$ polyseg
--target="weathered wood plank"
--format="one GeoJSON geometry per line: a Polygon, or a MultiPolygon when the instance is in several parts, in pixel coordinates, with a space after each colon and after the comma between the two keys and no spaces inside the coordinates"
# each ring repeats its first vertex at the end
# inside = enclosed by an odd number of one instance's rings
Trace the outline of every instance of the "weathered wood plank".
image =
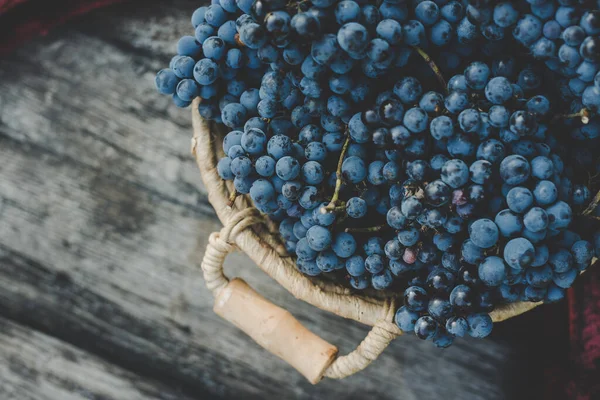
{"type": "MultiPolygon", "coordinates": [[[[189,111],[172,108],[169,98],[156,95],[153,86],[153,73],[167,62],[176,38],[190,31],[188,17],[198,2],[176,0],[169,2],[145,1],[144,5],[117,7],[98,13],[34,43],[0,63],[0,285],[0,314],[77,346],[119,366],[179,387],[193,398],[203,398],[199,393],[238,398],[330,398],[437,399],[441,397],[479,399],[518,399],[513,390],[529,380],[526,371],[533,366],[513,343],[502,341],[460,341],[452,348],[442,352],[410,336],[395,341],[380,360],[363,373],[342,382],[327,381],[313,388],[303,378],[212,313],[211,295],[203,286],[198,267],[208,235],[219,228],[188,150],[191,131],[189,111]]],[[[366,328],[299,303],[240,255],[231,255],[225,268],[234,276],[241,276],[260,292],[298,317],[305,325],[346,352],[356,346],[366,334],[366,328]]]]}
{"type": "Polygon", "coordinates": [[[80,350],[73,346],[4,319],[0,317],[0,397],[4,400],[44,400],[51,399],[74,400],[177,400],[191,400],[192,398],[179,391],[175,385],[171,386],[141,377],[80,350]]]}

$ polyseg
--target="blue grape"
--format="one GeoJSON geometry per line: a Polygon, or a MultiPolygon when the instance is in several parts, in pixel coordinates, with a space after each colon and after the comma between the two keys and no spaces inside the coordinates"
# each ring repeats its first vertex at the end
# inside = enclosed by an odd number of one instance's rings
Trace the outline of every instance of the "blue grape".
{"type": "Polygon", "coordinates": [[[373,274],[375,274],[379,273],[383,270],[385,266],[383,257],[379,254],[370,254],[365,260],[365,267],[367,271],[373,274]]]}
{"type": "Polygon", "coordinates": [[[477,338],[483,338],[489,336],[493,328],[493,323],[491,318],[488,314],[482,313],[475,313],[467,316],[467,320],[469,327],[469,332],[470,336],[477,338]]]}
{"type": "Polygon", "coordinates": [[[387,268],[380,273],[372,275],[371,279],[371,283],[372,287],[376,290],[383,290],[387,288],[391,285],[393,281],[393,277],[391,273],[387,268]]]}
{"type": "Polygon", "coordinates": [[[345,264],[347,272],[352,276],[361,276],[366,272],[364,259],[360,255],[356,255],[347,259],[345,264]]]}
{"type": "Polygon", "coordinates": [[[306,238],[311,249],[318,251],[322,251],[327,249],[331,245],[332,239],[331,232],[327,229],[318,225],[316,225],[309,228],[306,234],[306,238]]]}
{"type": "Polygon", "coordinates": [[[195,37],[191,36],[183,36],[179,41],[177,45],[177,51],[180,56],[188,56],[196,60],[202,53],[202,49],[201,44],[197,41],[195,37]]]}
{"type": "Polygon", "coordinates": [[[468,95],[464,92],[455,90],[448,95],[445,100],[445,106],[448,111],[453,114],[456,114],[465,109],[466,109],[469,103],[469,99],[468,95]]]}
{"type": "Polygon", "coordinates": [[[468,167],[464,161],[457,159],[447,161],[442,167],[441,172],[441,177],[442,181],[451,187],[456,189],[465,185],[469,180],[469,171],[468,167]]]}
{"type": "Polygon", "coordinates": [[[519,270],[530,266],[535,257],[535,249],[529,240],[522,238],[516,238],[511,240],[505,245],[504,252],[504,259],[510,267],[519,270]]]}
{"type": "Polygon", "coordinates": [[[438,323],[432,318],[428,316],[424,316],[419,318],[415,324],[415,328],[414,329],[416,336],[422,339],[426,340],[430,340],[434,338],[438,331],[438,323]]]}
{"type": "Polygon", "coordinates": [[[553,272],[551,267],[547,265],[537,268],[529,268],[526,272],[526,279],[528,284],[534,287],[539,288],[543,288],[548,286],[552,282],[553,278],[553,272]]]}
{"type": "Polygon", "coordinates": [[[396,311],[395,318],[395,322],[400,329],[405,332],[413,331],[416,323],[419,318],[419,314],[417,312],[409,310],[406,306],[402,306],[396,311]]]}
{"type": "Polygon", "coordinates": [[[271,201],[275,196],[275,191],[272,185],[268,180],[262,179],[257,179],[252,185],[250,189],[250,195],[255,204],[265,204],[271,201]]]}
{"type": "Polygon", "coordinates": [[[416,20],[411,20],[403,25],[403,31],[404,41],[407,45],[412,46],[421,46],[426,39],[425,28],[421,22],[416,20]]]}
{"type": "Polygon", "coordinates": [[[355,184],[361,182],[366,178],[367,174],[367,170],[365,164],[363,160],[357,157],[349,157],[345,159],[342,165],[342,174],[345,179],[355,184]]]}
{"type": "Polygon", "coordinates": [[[461,253],[465,262],[469,263],[474,265],[479,263],[483,260],[484,256],[484,249],[476,245],[471,239],[468,239],[463,242],[461,249],[461,253]]]}
{"type": "Polygon", "coordinates": [[[526,14],[518,21],[513,31],[513,35],[517,41],[521,42],[523,45],[528,46],[530,45],[541,36],[542,32],[542,24],[540,20],[535,16],[530,14],[526,14]]]}
{"type": "Polygon", "coordinates": [[[487,84],[485,88],[485,93],[486,97],[491,103],[500,105],[505,103],[511,99],[513,95],[513,90],[512,86],[510,82],[507,78],[503,77],[493,77],[487,84]]]}
{"type": "Polygon", "coordinates": [[[161,94],[174,94],[178,85],[179,81],[178,77],[174,71],[170,69],[163,69],[157,74],[155,82],[158,90],[161,94]]]}
{"type": "Polygon", "coordinates": [[[469,229],[470,238],[476,246],[483,248],[489,248],[494,246],[498,240],[499,236],[499,232],[498,228],[494,222],[488,219],[479,219],[472,223],[469,229]]]}
{"type": "Polygon", "coordinates": [[[545,210],[539,207],[533,207],[524,215],[523,220],[525,228],[532,232],[538,232],[542,231],[546,229],[548,225],[548,216],[545,211],[545,210]]]}
{"type": "Polygon", "coordinates": [[[494,256],[490,256],[485,259],[478,267],[478,272],[480,280],[486,285],[495,287],[501,285],[505,279],[506,275],[506,266],[503,259],[499,257],[494,256]]]}
{"type": "Polygon", "coordinates": [[[529,178],[530,174],[530,166],[528,161],[524,157],[517,155],[511,155],[505,158],[504,158],[500,165],[500,175],[504,181],[508,184],[513,185],[517,185],[525,182],[529,178]]]}
{"type": "Polygon", "coordinates": [[[449,301],[438,297],[434,297],[429,301],[427,310],[429,314],[434,318],[438,320],[445,320],[452,315],[452,310],[453,312],[452,306],[449,301]]]}
{"type": "Polygon", "coordinates": [[[471,310],[477,305],[476,294],[469,286],[461,284],[462,285],[458,285],[451,291],[449,299],[451,304],[458,310],[465,312],[469,312],[471,310]]]}
{"type": "Polygon", "coordinates": [[[448,333],[456,337],[462,337],[467,334],[469,330],[469,326],[466,318],[458,316],[453,316],[448,319],[445,326],[448,333]]]}
{"type": "Polygon", "coordinates": [[[426,308],[429,300],[427,293],[423,288],[416,286],[412,286],[407,288],[404,292],[404,304],[407,309],[411,311],[424,311],[426,308]]]}
{"type": "Polygon", "coordinates": [[[408,109],[404,115],[403,122],[406,127],[412,132],[416,133],[423,132],[427,128],[428,124],[428,116],[426,112],[420,108],[416,107],[414,108],[408,109]]]}
{"type": "Polygon", "coordinates": [[[470,168],[471,176],[472,181],[478,184],[483,184],[487,182],[491,178],[492,174],[492,165],[489,161],[483,160],[478,160],[473,163],[470,168]]]}
{"type": "Polygon", "coordinates": [[[567,289],[571,287],[578,275],[578,272],[574,269],[570,269],[566,271],[561,273],[554,273],[553,278],[553,283],[560,288],[567,289]]]}
{"type": "Polygon", "coordinates": [[[326,272],[330,272],[339,269],[344,268],[344,263],[338,258],[334,252],[330,250],[326,250],[319,253],[316,259],[317,265],[321,271],[326,272]]]}
{"type": "Polygon", "coordinates": [[[403,37],[403,33],[401,24],[397,21],[393,19],[384,19],[377,24],[376,31],[377,35],[388,42],[391,45],[396,45],[402,42],[403,37]]]}
{"type": "Polygon", "coordinates": [[[569,205],[563,201],[559,201],[554,204],[546,208],[549,223],[548,224],[548,228],[553,229],[564,229],[568,227],[571,222],[572,218],[572,211],[569,205]]]}
{"type": "Polygon", "coordinates": [[[321,183],[324,179],[325,175],[321,164],[316,161],[307,161],[302,167],[302,176],[304,181],[310,185],[317,185],[321,183]]]}

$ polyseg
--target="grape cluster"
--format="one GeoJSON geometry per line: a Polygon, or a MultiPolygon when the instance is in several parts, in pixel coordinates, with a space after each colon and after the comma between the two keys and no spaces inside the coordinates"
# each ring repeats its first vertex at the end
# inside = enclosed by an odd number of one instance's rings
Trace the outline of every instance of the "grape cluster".
{"type": "MultiPolygon", "coordinates": [[[[549,57],[540,57],[544,32],[536,34],[535,20],[560,23],[560,34],[550,41],[565,40],[564,7],[578,9],[577,26],[595,39],[596,12],[578,5],[549,2],[429,1],[411,2],[388,0],[377,5],[351,0],[313,0],[291,5],[281,0],[215,0],[211,6],[198,8],[191,19],[197,35],[182,38],[169,68],[159,72],[155,81],[160,92],[172,95],[176,105],[184,107],[200,96],[199,114],[231,128],[223,140],[223,155],[216,168],[222,179],[233,181],[235,196],[248,194],[257,208],[279,224],[279,231],[299,270],[310,277],[325,274],[348,281],[355,290],[376,289],[404,295],[404,303],[394,318],[399,327],[444,348],[463,335],[482,338],[492,333],[491,313],[498,305],[520,301],[558,301],[600,250],[600,229],[581,226],[576,216],[587,213],[600,217],[600,208],[590,206],[597,184],[586,178],[600,172],[597,156],[600,121],[586,96],[573,97],[568,85],[561,85],[549,57]],[[573,114],[587,118],[585,126],[560,115],[573,114]],[[565,129],[581,140],[574,146],[563,133],[565,129]],[[514,52],[524,43],[531,55],[514,52]],[[446,84],[443,75],[454,72],[446,84]]],[[[595,89],[598,79],[585,84],[595,89]]]]}
{"type": "MultiPolygon", "coordinates": [[[[560,79],[561,93],[565,101],[571,103],[572,113],[584,120],[586,125],[591,114],[597,114],[600,108],[600,3],[596,1],[568,1],[546,0],[544,1],[512,2],[480,2],[476,5],[469,5],[467,11],[471,19],[480,27],[481,31],[497,31],[503,33],[487,38],[493,41],[512,40],[527,48],[533,58],[542,61],[549,70],[555,72],[560,79]],[[510,30],[513,35],[506,35],[510,30]]],[[[575,138],[594,138],[600,135],[600,121],[596,117],[589,126],[576,126],[572,133],[575,138]]]]}

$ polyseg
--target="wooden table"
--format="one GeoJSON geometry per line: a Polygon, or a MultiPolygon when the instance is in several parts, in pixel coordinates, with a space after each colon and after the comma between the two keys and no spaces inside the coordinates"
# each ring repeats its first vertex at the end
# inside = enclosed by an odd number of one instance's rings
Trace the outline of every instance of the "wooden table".
{"type": "MultiPolygon", "coordinates": [[[[220,228],[190,153],[191,121],[189,111],[176,109],[168,98],[154,92],[154,75],[172,56],[177,38],[192,31],[188,20],[198,1],[143,1],[97,12],[31,43],[0,62],[0,400],[54,400],[89,399],[105,400],[243,398],[308,399],[521,399],[541,392],[539,355],[543,350],[536,339],[542,332],[539,311],[499,328],[490,341],[462,340],[443,352],[411,336],[399,338],[373,366],[346,381],[325,381],[314,388],[290,368],[213,314],[211,298],[198,269],[209,234],[220,228]]],[[[307,326],[347,353],[366,335],[366,327],[335,317],[297,301],[238,253],[227,260],[228,274],[242,276],[258,291],[289,310],[307,326]]]]}

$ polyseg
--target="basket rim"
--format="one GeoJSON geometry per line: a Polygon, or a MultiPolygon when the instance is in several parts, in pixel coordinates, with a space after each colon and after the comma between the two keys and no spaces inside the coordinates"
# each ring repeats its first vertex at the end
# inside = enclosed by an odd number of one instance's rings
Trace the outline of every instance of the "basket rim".
{"type": "MultiPolygon", "coordinates": [[[[275,223],[261,213],[263,223],[242,231],[235,237],[235,243],[239,249],[249,256],[257,266],[297,298],[318,308],[373,327],[378,320],[393,322],[395,311],[401,302],[400,295],[392,295],[384,298],[361,294],[343,285],[321,279],[314,279],[303,274],[297,269],[293,258],[287,254],[278,234],[275,223]]],[[[192,103],[192,118],[194,134],[192,141],[192,152],[200,170],[201,177],[208,192],[208,200],[213,207],[220,221],[225,224],[241,209],[253,207],[248,196],[238,196],[232,207],[228,207],[229,198],[232,188],[230,183],[221,179],[217,172],[218,157],[223,154],[220,138],[223,128],[214,123],[205,121],[198,113],[199,97],[192,103]]],[[[544,302],[518,302],[504,305],[489,313],[495,323],[526,313],[544,302]]]]}

